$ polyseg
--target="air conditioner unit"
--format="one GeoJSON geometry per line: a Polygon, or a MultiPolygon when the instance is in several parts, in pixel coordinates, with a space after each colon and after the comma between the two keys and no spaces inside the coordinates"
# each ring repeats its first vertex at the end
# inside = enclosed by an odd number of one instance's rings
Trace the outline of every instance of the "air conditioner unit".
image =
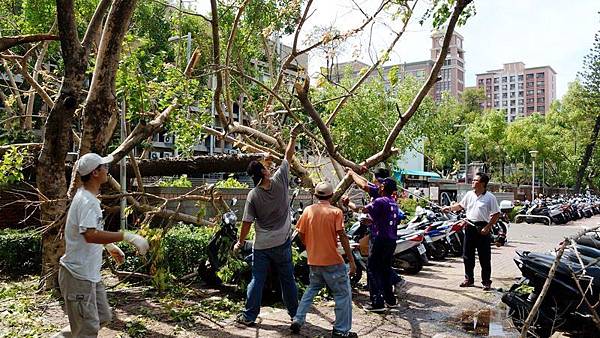
{"type": "Polygon", "coordinates": [[[163,158],[168,158],[173,157],[173,156],[172,152],[164,152],[163,154],[163,158]]]}
{"type": "Polygon", "coordinates": [[[156,160],[160,158],[160,152],[151,152],[150,157],[151,160],[156,160]]]}

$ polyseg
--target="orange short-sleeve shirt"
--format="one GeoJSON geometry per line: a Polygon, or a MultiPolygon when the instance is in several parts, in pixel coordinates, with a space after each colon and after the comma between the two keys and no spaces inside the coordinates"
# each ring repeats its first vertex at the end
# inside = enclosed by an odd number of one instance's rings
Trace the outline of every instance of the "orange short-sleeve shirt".
{"type": "Polygon", "coordinates": [[[337,252],[337,232],[343,229],[343,214],[340,209],[331,205],[327,202],[322,201],[306,208],[303,212],[296,226],[299,232],[303,235],[308,257],[308,264],[316,266],[326,266],[344,263],[342,256],[337,252]]]}

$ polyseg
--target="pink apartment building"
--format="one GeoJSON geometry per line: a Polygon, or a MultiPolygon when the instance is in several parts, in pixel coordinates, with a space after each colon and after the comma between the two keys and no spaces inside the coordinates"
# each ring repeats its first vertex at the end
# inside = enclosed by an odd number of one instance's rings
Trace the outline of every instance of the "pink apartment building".
{"type": "Polygon", "coordinates": [[[476,86],[485,90],[486,100],[482,104],[484,108],[493,109],[502,109],[506,111],[507,121],[512,122],[518,117],[528,116],[535,112],[545,114],[549,109],[551,102],[556,99],[556,72],[549,66],[526,68],[523,62],[506,63],[502,69],[492,70],[476,75],[476,86]]]}

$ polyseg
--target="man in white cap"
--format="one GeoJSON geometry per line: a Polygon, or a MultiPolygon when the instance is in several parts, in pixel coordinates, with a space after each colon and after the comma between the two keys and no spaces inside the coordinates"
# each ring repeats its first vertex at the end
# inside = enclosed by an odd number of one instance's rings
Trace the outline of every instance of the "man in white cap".
{"type": "Polygon", "coordinates": [[[352,322],[352,297],[349,276],[355,274],[356,266],[349,245],[348,239],[343,226],[343,211],[329,204],[333,193],[333,186],[327,182],[320,182],[315,188],[315,195],[319,201],[305,209],[297,224],[298,233],[306,248],[310,270],[310,284],[307,288],[300,302],[291,327],[292,333],[298,333],[305,320],[306,314],[314,298],[324,286],[328,286],[332,292],[335,302],[335,321],[331,337],[357,337],[356,333],[350,331],[352,322]],[[345,265],[342,257],[337,250],[337,242],[338,238],[349,260],[349,270],[345,265]]]}
{"type": "Polygon", "coordinates": [[[76,164],[77,171],[81,177],[82,185],[78,190],[71,203],[67,216],[65,231],[66,250],[64,255],[60,258],[59,283],[70,325],[70,336],[77,337],[96,337],[101,326],[108,324],[112,318],[111,311],[107,300],[106,291],[101,280],[102,251],[104,247],[118,263],[123,263],[125,255],[113,242],[127,241],[134,245],[143,256],[149,248],[147,240],[138,235],[130,233],[103,231],[104,224],[100,202],[96,197],[100,192],[100,186],[108,180],[109,165],[113,160],[113,156],[102,157],[94,153],[89,153],[82,156],[76,164]]]}

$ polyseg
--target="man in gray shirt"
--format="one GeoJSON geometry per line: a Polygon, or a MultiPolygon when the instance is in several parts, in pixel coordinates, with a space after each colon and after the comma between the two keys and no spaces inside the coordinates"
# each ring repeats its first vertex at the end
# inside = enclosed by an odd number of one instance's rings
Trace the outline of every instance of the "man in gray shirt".
{"type": "MultiPolygon", "coordinates": [[[[248,286],[245,310],[237,316],[237,322],[249,326],[254,325],[260,310],[263,289],[270,264],[274,265],[279,275],[284,303],[291,318],[295,317],[298,304],[297,290],[294,278],[294,272],[292,260],[290,235],[291,229],[291,218],[289,208],[288,182],[289,178],[289,163],[294,155],[298,127],[294,127],[285,153],[285,157],[277,171],[271,176],[269,169],[264,167],[262,163],[255,161],[251,162],[247,171],[254,181],[255,188],[250,191],[246,201],[239,239],[233,250],[238,251],[244,244],[253,222],[255,226],[255,236],[253,252],[252,280],[248,286]]],[[[268,155],[265,162],[269,162],[268,155]]]]}

